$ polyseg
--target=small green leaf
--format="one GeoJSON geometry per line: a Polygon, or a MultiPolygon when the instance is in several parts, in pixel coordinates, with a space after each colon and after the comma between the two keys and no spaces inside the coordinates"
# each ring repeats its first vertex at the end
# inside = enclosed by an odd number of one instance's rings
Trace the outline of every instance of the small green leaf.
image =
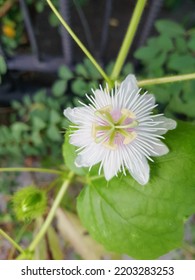
{"type": "Polygon", "coordinates": [[[150,62],[151,61],[152,61],[159,51],[159,49],[157,48],[154,49],[148,46],[144,47],[142,47],[137,50],[134,54],[134,57],[141,60],[150,62]]]}
{"type": "Polygon", "coordinates": [[[35,3],[35,5],[37,12],[41,13],[42,11],[43,13],[44,7],[44,2],[39,1],[35,3]]]}
{"type": "Polygon", "coordinates": [[[175,40],[176,47],[178,51],[178,52],[182,54],[187,52],[187,43],[185,37],[176,37],[175,40]]]}
{"type": "Polygon", "coordinates": [[[168,52],[174,49],[174,46],[172,41],[169,37],[165,35],[160,35],[162,36],[157,37],[157,42],[159,50],[161,50],[165,52],[168,52]]]}
{"type": "Polygon", "coordinates": [[[105,69],[107,74],[110,75],[111,75],[112,72],[114,67],[115,63],[116,62],[112,61],[108,63],[108,66],[107,64],[105,69]]]}
{"type": "Polygon", "coordinates": [[[13,133],[13,137],[16,141],[20,141],[21,139],[21,137],[23,133],[24,132],[29,130],[29,126],[27,124],[20,122],[16,122],[12,124],[11,127],[11,132],[13,133]]]}
{"type": "Polygon", "coordinates": [[[40,146],[43,142],[42,138],[39,131],[33,131],[31,136],[31,140],[35,146],[40,146]]]}
{"type": "Polygon", "coordinates": [[[170,102],[168,106],[169,110],[171,110],[173,112],[189,116],[190,117],[195,117],[195,109],[194,111],[195,105],[195,100],[190,99],[188,102],[183,102],[179,95],[173,95],[173,97],[170,102]]]}
{"type": "Polygon", "coordinates": [[[33,125],[34,129],[38,130],[39,131],[45,128],[47,125],[42,119],[36,116],[34,116],[32,120],[33,125]]]}
{"type": "Polygon", "coordinates": [[[41,89],[40,91],[39,89],[33,97],[34,102],[39,103],[45,103],[46,95],[46,90],[45,89],[41,89]]]}
{"type": "Polygon", "coordinates": [[[21,103],[15,100],[11,103],[13,104],[11,104],[13,109],[17,110],[21,109],[22,105],[21,103]]]}
{"type": "Polygon", "coordinates": [[[53,125],[53,124],[49,126],[47,130],[47,135],[49,138],[51,140],[55,142],[57,142],[61,141],[62,138],[59,130],[56,126],[57,125],[53,125]]]}
{"type": "MultiPolygon", "coordinates": [[[[151,72],[155,72],[160,68],[161,68],[166,60],[167,56],[168,55],[164,52],[161,53],[153,60],[151,62],[148,66],[148,68],[151,72]]],[[[157,76],[156,74],[155,76],[157,76]]]]}
{"type": "Polygon", "coordinates": [[[195,65],[195,58],[189,54],[184,55],[180,55],[176,53],[169,58],[168,65],[167,65],[170,70],[174,70],[179,72],[180,73],[190,73],[190,71],[194,71],[195,65]]]}
{"type": "Polygon", "coordinates": [[[63,154],[65,165],[71,170],[75,173],[79,175],[83,175],[87,173],[86,172],[84,168],[79,168],[75,165],[76,153],[76,147],[72,145],[69,143],[69,139],[71,131],[67,131],[65,136],[65,140],[63,146],[63,154]]]}
{"type": "Polygon", "coordinates": [[[51,110],[50,117],[50,121],[52,124],[56,124],[60,122],[62,118],[62,117],[57,111],[53,110],[51,110]]]}
{"type": "Polygon", "coordinates": [[[122,73],[124,76],[125,77],[131,73],[135,72],[134,71],[133,66],[131,63],[126,63],[122,70],[122,73]]]}
{"type": "Polygon", "coordinates": [[[74,93],[79,95],[80,96],[85,96],[83,95],[87,92],[88,86],[87,88],[87,83],[82,79],[78,78],[80,79],[76,79],[75,82],[74,80],[71,86],[72,90],[74,93]]]}
{"type": "Polygon", "coordinates": [[[100,79],[101,77],[98,71],[92,63],[88,58],[85,58],[83,62],[88,72],[90,77],[93,79],[100,79]]]}
{"type": "Polygon", "coordinates": [[[67,66],[61,66],[58,71],[58,74],[61,79],[65,80],[69,80],[73,78],[73,74],[67,66]]]}
{"type": "Polygon", "coordinates": [[[158,20],[155,25],[156,28],[158,32],[164,35],[171,37],[177,37],[179,35],[183,35],[185,32],[184,28],[179,24],[173,21],[167,20],[158,20]]]}
{"type": "Polygon", "coordinates": [[[51,26],[55,27],[59,26],[59,21],[57,17],[54,13],[51,13],[49,16],[49,22],[51,25],[51,26]]]}
{"type": "Polygon", "coordinates": [[[56,97],[60,97],[64,95],[67,88],[67,81],[65,80],[57,80],[52,87],[52,91],[54,96],[56,97]]]}
{"type": "Polygon", "coordinates": [[[195,148],[195,126],[189,123],[180,122],[176,130],[169,132],[166,136],[166,142],[171,151],[165,156],[155,158],[155,163],[151,164],[150,182],[145,186],[139,185],[130,175],[114,178],[107,183],[103,177],[91,177],[88,184],[80,194],[77,203],[78,212],[82,222],[93,238],[100,242],[109,250],[120,253],[125,253],[135,258],[142,259],[154,259],[172,250],[181,246],[184,232],[183,228],[185,220],[195,212],[195,173],[191,171],[195,168],[194,152],[195,148]]]}
{"type": "Polygon", "coordinates": [[[89,76],[88,71],[87,73],[86,67],[82,64],[77,64],[75,68],[75,71],[77,75],[80,75],[84,78],[88,78],[89,76]]]}
{"type": "Polygon", "coordinates": [[[193,51],[195,51],[195,36],[193,36],[193,38],[192,36],[188,42],[188,48],[193,51]]]}
{"type": "Polygon", "coordinates": [[[3,56],[0,55],[0,74],[5,74],[7,70],[7,66],[5,61],[3,57],[3,56]]]}

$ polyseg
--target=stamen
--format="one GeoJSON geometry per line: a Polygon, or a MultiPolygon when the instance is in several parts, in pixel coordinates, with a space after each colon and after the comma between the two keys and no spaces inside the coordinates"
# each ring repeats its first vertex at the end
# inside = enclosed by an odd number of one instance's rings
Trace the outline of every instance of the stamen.
{"type": "Polygon", "coordinates": [[[95,111],[95,115],[99,117],[100,119],[104,121],[103,123],[100,121],[92,124],[92,136],[97,144],[102,144],[106,147],[112,150],[116,149],[118,144],[117,143],[116,139],[118,138],[118,134],[122,136],[122,143],[120,140],[119,142],[124,144],[125,145],[129,144],[131,142],[137,137],[137,133],[134,131],[129,131],[127,130],[135,127],[139,125],[137,120],[133,120],[129,123],[124,124],[125,120],[127,122],[129,118],[130,120],[136,116],[133,113],[127,109],[122,108],[120,112],[121,116],[117,121],[113,119],[112,112],[113,109],[112,106],[105,106],[99,110],[95,111]]]}
{"type": "Polygon", "coordinates": [[[134,128],[134,127],[138,126],[138,121],[134,120],[134,121],[128,124],[124,125],[119,125],[115,126],[115,128],[120,129],[134,128]]]}

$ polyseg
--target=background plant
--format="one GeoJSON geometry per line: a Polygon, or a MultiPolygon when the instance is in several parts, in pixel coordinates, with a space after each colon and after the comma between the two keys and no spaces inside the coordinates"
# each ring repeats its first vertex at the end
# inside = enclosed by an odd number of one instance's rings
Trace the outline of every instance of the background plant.
{"type": "MultiPolygon", "coordinates": [[[[159,20],[155,23],[155,27],[158,32],[157,36],[149,38],[145,46],[136,51],[134,55],[138,60],[142,67],[140,76],[149,77],[161,77],[165,75],[176,75],[189,73],[194,71],[195,65],[195,32],[193,29],[188,31],[183,28],[181,24],[167,20],[159,20]]],[[[195,81],[191,80],[184,83],[178,83],[149,86],[147,88],[150,92],[154,92],[157,102],[161,104],[161,108],[168,116],[188,120],[194,120],[195,116],[195,100],[194,95],[195,81]]]]}
{"type": "MultiPolygon", "coordinates": [[[[79,105],[78,100],[82,100],[85,101],[85,94],[91,92],[91,88],[97,88],[102,81],[101,77],[95,68],[87,58],[83,62],[76,65],[74,71],[72,71],[65,66],[60,66],[58,73],[58,78],[53,84],[50,91],[47,89],[43,89],[36,92],[33,96],[25,95],[21,102],[17,101],[12,101],[12,107],[14,111],[10,117],[10,126],[2,125],[0,127],[0,132],[1,136],[0,143],[0,154],[3,159],[2,162],[3,166],[10,158],[12,163],[24,162],[25,157],[34,157],[40,160],[43,166],[50,166],[59,164],[62,160],[61,153],[61,148],[68,123],[63,114],[64,107],[67,106],[73,107],[79,105]]],[[[132,66],[128,63],[124,68],[122,74],[123,77],[132,70],[132,66]]],[[[108,72],[112,69],[113,63],[111,63],[107,66],[108,72]]]]}

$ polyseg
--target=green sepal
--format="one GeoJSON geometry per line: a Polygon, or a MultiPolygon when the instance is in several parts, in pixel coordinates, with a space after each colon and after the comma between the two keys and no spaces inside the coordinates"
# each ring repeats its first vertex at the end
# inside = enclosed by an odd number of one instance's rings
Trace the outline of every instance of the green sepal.
{"type": "Polygon", "coordinates": [[[86,175],[84,174],[88,173],[88,169],[84,168],[80,168],[75,165],[75,160],[77,155],[76,151],[76,147],[70,144],[70,135],[73,131],[72,130],[68,130],[65,135],[65,138],[62,150],[65,164],[68,168],[76,174],[81,175],[86,175]]]}
{"type": "Polygon", "coordinates": [[[12,203],[15,214],[18,220],[28,222],[44,214],[46,210],[47,206],[47,196],[45,191],[39,189],[34,186],[28,186],[26,187],[18,190],[14,195],[12,199],[12,203]]]}

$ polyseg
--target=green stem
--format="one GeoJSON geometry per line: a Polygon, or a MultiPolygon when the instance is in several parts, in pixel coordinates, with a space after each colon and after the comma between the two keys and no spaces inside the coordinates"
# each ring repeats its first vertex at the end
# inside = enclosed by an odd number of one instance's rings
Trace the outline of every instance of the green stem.
{"type": "Polygon", "coordinates": [[[147,0],[138,0],[131,19],[124,39],[122,44],[115,64],[111,75],[110,77],[112,80],[116,80],[118,77],[120,73],[128,53],[130,48],[137,29],[140,21],[141,16],[143,12],[147,0]]]}
{"type": "Polygon", "coordinates": [[[182,75],[172,76],[160,78],[156,78],[152,79],[142,80],[138,82],[138,85],[141,87],[149,85],[163,84],[167,83],[176,82],[180,82],[182,81],[195,79],[195,73],[190,73],[192,74],[186,74],[182,75]]]}
{"type": "Polygon", "coordinates": [[[1,229],[0,230],[0,235],[1,235],[11,243],[20,253],[24,253],[24,250],[6,233],[1,229]]]}
{"type": "Polygon", "coordinates": [[[74,174],[73,172],[70,172],[68,177],[67,180],[65,180],[62,186],[55,199],[51,209],[44,223],[39,232],[36,236],[35,238],[29,246],[28,250],[30,251],[34,251],[34,250],[45,234],[53,219],[57,209],[71,181],[74,174]]]}
{"type": "Polygon", "coordinates": [[[50,0],[46,0],[48,4],[61,23],[73,39],[85,54],[96,68],[108,84],[111,88],[113,86],[112,82],[110,79],[99,64],[97,62],[91,54],[80,40],[77,36],[72,30],[70,27],[65,21],[54,6],[50,0]]]}
{"type": "Polygon", "coordinates": [[[57,170],[50,169],[40,168],[35,168],[29,167],[31,168],[21,167],[11,167],[9,168],[0,168],[0,172],[36,172],[45,173],[56,174],[60,175],[64,172],[57,170]]]}

